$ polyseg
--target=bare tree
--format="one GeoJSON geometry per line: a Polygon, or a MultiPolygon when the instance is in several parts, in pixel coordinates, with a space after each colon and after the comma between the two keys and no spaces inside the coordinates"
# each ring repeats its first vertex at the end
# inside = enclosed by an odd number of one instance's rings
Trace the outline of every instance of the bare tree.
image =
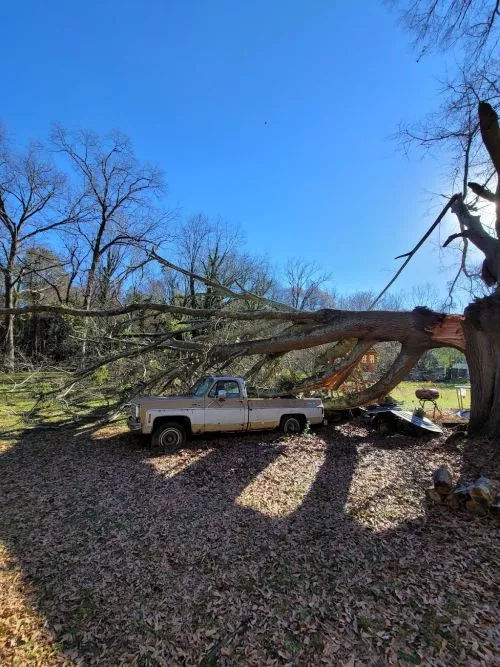
{"type": "Polygon", "coordinates": [[[442,299],[436,285],[428,282],[424,284],[413,286],[409,293],[403,300],[406,308],[425,307],[435,310],[442,308],[442,299]]]}
{"type": "Polygon", "coordinates": [[[67,290],[68,276],[66,268],[66,263],[62,257],[50,248],[42,245],[33,245],[26,249],[19,259],[19,296],[22,301],[27,300],[31,303],[40,303],[44,302],[57,303],[65,303],[64,296],[67,290]]]}
{"type": "Polygon", "coordinates": [[[436,50],[446,50],[458,44],[462,46],[466,54],[467,59],[471,62],[482,56],[491,54],[497,46],[500,35],[500,3],[496,0],[391,0],[391,4],[396,4],[402,7],[402,18],[405,25],[415,35],[415,45],[422,49],[422,54],[436,50]]]}
{"type": "MultiPolygon", "coordinates": [[[[76,223],[80,207],[80,201],[72,204],[64,200],[65,188],[65,179],[50,160],[41,144],[31,143],[25,153],[18,154],[13,151],[4,136],[0,136],[0,244],[1,248],[0,265],[4,285],[3,300],[6,308],[11,308],[15,305],[16,293],[22,279],[31,268],[20,261],[22,254],[32,245],[48,234],[67,226],[76,223]]],[[[4,365],[7,370],[13,370],[15,362],[14,331],[14,316],[7,314],[4,320],[4,365]]]]}
{"type": "Polygon", "coordinates": [[[179,265],[187,270],[182,279],[184,295],[184,304],[193,307],[201,306],[208,308],[223,304],[219,296],[213,293],[213,285],[203,284],[203,290],[200,292],[201,283],[195,276],[200,276],[208,281],[233,289],[257,294],[263,296],[272,290],[275,284],[269,267],[265,260],[253,257],[243,252],[244,240],[240,226],[233,226],[221,218],[212,220],[201,212],[187,219],[179,229],[175,237],[175,252],[179,265]]]}
{"type": "Polygon", "coordinates": [[[317,264],[297,258],[289,260],[285,267],[285,282],[283,300],[290,304],[294,309],[301,310],[332,306],[332,300],[329,294],[323,288],[330,278],[330,275],[322,271],[317,264]]]}
{"type": "MultiPolygon", "coordinates": [[[[500,103],[498,44],[500,37],[500,22],[499,3],[495,0],[397,0],[390,2],[400,9],[404,25],[414,35],[416,47],[421,49],[420,56],[434,50],[455,50],[460,63],[457,73],[443,82],[440,93],[442,101],[438,109],[415,125],[401,124],[398,136],[406,150],[416,146],[419,150],[437,153],[446,166],[446,177],[449,184],[449,192],[461,191],[464,200],[468,206],[485,213],[483,192],[488,191],[490,181],[495,178],[490,159],[482,141],[476,107],[480,101],[487,102],[494,107],[500,103]]],[[[469,245],[466,235],[449,248],[460,257],[456,275],[449,285],[448,307],[454,304],[454,289],[466,290],[472,297],[481,295],[483,290],[476,279],[475,258],[468,255],[469,245]]]]}
{"type": "MultiPolygon", "coordinates": [[[[103,138],[87,130],[70,132],[60,126],[54,126],[52,133],[52,141],[55,149],[68,159],[79,181],[75,187],[80,188],[83,213],[78,221],[78,233],[82,242],[87,248],[87,261],[80,266],[86,271],[83,283],[83,308],[89,310],[94,302],[99,282],[103,288],[103,280],[109,285],[121,265],[126,250],[148,242],[158,244],[166,237],[167,232],[165,226],[171,214],[158,210],[155,206],[158,196],[164,192],[163,174],[160,169],[140,162],[135,156],[129,139],[118,132],[111,132],[103,138]]],[[[85,356],[86,348],[84,339],[82,352],[85,356]]]]}
{"type": "Polygon", "coordinates": [[[109,249],[119,246],[135,245],[146,242],[159,242],[157,234],[166,235],[166,230],[161,228],[171,215],[155,208],[156,198],[164,192],[163,174],[160,169],[142,163],[136,158],[128,138],[115,131],[102,138],[92,132],[84,130],[70,132],[59,126],[55,126],[52,132],[52,139],[55,149],[67,157],[79,179],[82,196],[82,213],[78,222],[78,232],[89,248],[90,254],[85,282],[83,304],[85,308],[90,307],[96,285],[95,280],[100,262],[109,249]]]}

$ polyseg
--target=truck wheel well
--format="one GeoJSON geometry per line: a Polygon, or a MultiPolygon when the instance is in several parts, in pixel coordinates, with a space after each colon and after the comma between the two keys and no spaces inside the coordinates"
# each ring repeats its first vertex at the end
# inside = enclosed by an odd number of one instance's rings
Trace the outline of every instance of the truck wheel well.
{"type": "Polygon", "coordinates": [[[152,432],[154,432],[160,426],[165,424],[174,422],[184,427],[187,435],[191,435],[191,424],[189,418],[184,416],[167,416],[163,417],[158,417],[154,419],[152,432]]]}
{"type": "Polygon", "coordinates": [[[303,427],[307,422],[306,416],[302,414],[298,414],[293,413],[289,414],[286,414],[282,415],[280,422],[281,423],[286,419],[293,417],[300,421],[300,422],[303,427]]]}

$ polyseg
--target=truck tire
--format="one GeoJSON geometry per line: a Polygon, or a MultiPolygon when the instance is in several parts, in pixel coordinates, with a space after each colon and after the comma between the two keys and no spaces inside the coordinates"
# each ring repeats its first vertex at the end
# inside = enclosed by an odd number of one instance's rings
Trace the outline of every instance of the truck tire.
{"type": "Polygon", "coordinates": [[[175,422],[168,422],[160,425],[154,432],[152,436],[152,443],[153,447],[166,451],[174,450],[183,447],[186,441],[186,432],[183,426],[175,422]]]}
{"type": "Polygon", "coordinates": [[[293,415],[290,415],[282,417],[279,428],[282,433],[290,435],[296,435],[301,433],[304,429],[304,423],[302,419],[298,416],[293,415]]]}

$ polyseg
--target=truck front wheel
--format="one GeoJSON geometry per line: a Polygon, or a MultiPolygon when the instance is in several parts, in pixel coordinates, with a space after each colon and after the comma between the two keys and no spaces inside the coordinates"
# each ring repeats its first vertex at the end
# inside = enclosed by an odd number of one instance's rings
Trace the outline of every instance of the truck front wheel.
{"type": "Polygon", "coordinates": [[[186,431],[180,424],[172,422],[160,425],[154,432],[152,436],[152,443],[153,447],[158,448],[162,450],[167,451],[182,447],[186,441],[186,431]]]}
{"type": "Polygon", "coordinates": [[[285,434],[292,435],[300,434],[304,430],[304,425],[300,417],[292,416],[284,416],[281,420],[280,427],[280,431],[285,434]]]}

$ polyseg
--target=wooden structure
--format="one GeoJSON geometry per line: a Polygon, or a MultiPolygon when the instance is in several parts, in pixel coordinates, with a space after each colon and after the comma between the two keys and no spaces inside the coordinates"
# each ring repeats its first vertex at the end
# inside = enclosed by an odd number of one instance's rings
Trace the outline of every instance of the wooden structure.
{"type": "Polygon", "coordinates": [[[374,348],[370,348],[362,357],[359,364],[359,367],[362,372],[374,372],[377,370],[378,362],[378,355],[374,348]]]}

